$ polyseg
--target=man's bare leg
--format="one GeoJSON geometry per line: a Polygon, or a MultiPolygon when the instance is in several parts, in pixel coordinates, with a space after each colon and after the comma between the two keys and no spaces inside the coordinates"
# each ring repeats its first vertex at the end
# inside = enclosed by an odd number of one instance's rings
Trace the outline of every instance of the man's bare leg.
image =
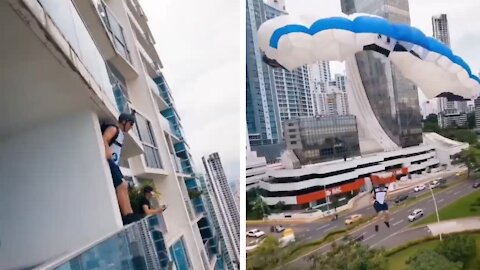
{"type": "Polygon", "coordinates": [[[387,227],[390,227],[389,220],[390,219],[388,211],[384,211],[383,213],[384,217],[384,222],[387,227]]]}
{"type": "Polygon", "coordinates": [[[124,180],[116,189],[116,193],[118,202],[122,216],[125,216],[129,214],[132,214],[133,212],[130,202],[128,191],[128,186],[127,184],[124,180]]]}

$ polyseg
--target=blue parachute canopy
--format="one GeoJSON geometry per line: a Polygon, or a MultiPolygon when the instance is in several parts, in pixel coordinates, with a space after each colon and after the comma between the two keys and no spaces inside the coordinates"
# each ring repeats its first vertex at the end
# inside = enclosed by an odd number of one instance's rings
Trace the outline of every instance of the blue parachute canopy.
{"type": "Polygon", "coordinates": [[[265,22],[259,29],[258,33],[260,49],[265,52],[266,58],[271,62],[290,70],[322,60],[342,61],[360,51],[372,50],[381,53],[390,59],[404,76],[408,78],[421,88],[427,97],[433,97],[447,90],[463,96],[471,96],[480,89],[480,80],[461,57],[454,54],[450,48],[432,37],[428,37],[420,30],[409,25],[392,23],[380,17],[364,14],[353,14],[348,16],[344,15],[326,18],[299,17],[290,15],[280,16],[265,22]]]}

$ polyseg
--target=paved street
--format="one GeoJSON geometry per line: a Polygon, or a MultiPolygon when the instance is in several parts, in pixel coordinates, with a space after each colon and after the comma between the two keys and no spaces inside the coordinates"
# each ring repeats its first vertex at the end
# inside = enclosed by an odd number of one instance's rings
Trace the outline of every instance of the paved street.
{"type": "MultiPolygon", "coordinates": [[[[308,241],[308,242],[322,238],[327,233],[331,231],[345,228],[344,222],[347,217],[353,214],[361,214],[363,217],[368,219],[376,214],[372,206],[371,206],[346,214],[344,213],[340,214],[338,220],[334,221],[323,221],[294,224],[281,224],[286,227],[294,229],[296,241],[308,241]]],[[[430,192],[428,188],[419,192],[414,192],[412,188],[393,196],[389,201],[389,205],[392,211],[396,211],[394,199],[401,194],[408,194],[410,200],[422,195],[422,194],[430,192]]],[[[247,226],[247,230],[255,228],[262,230],[269,235],[271,225],[257,225],[255,226],[247,226]]],[[[454,184],[457,182],[455,176],[445,177],[449,186],[454,184]]],[[[272,234],[277,237],[281,237],[281,234],[272,234]]]]}
{"type": "MultiPolygon", "coordinates": [[[[429,231],[425,228],[421,228],[402,233],[401,230],[406,229],[410,224],[407,217],[410,212],[417,208],[423,208],[426,217],[435,211],[433,200],[429,198],[408,207],[403,208],[391,216],[390,225],[392,226],[389,228],[382,224],[378,233],[375,232],[372,224],[363,225],[350,234],[355,237],[363,235],[362,242],[372,247],[384,247],[388,249],[400,245],[409,241],[431,235],[429,231]]],[[[467,195],[476,190],[471,187],[472,181],[466,181],[448,190],[436,195],[437,205],[441,208],[451,203],[460,197],[467,195]]],[[[308,268],[309,264],[304,257],[282,267],[281,269],[304,269],[308,268]]],[[[324,253],[331,247],[327,245],[313,252],[315,254],[324,253]]],[[[315,239],[313,236],[311,240],[320,238],[314,229],[315,239]]],[[[328,226],[320,230],[324,232],[326,228],[335,229],[328,226]]],[[[364,211],[370,210],[367,207],[364,211]]]]}

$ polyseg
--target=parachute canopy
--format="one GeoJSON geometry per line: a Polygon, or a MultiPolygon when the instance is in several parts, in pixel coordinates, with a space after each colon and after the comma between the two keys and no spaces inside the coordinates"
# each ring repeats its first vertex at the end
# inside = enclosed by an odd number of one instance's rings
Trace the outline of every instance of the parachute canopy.
{"type": "Polygon", "coordinates": [[[472,73],[471,69],[462,58],[456,55],[446,46],[432,37],[427,37],[423,32],[416,28],[405,24],[395,24],[377,16],[365,14],[353,14],[348,16],[343,14],[339,16],[319,19],[305,16],[300,17],[290,15],[280,16],[267,21],[260,26],[258,33],[259,47],[265,54],[267,63],[273,65],[277,64],[290,71],[303,65],[313,63],[320,60],[342,61],[360,51],[375,51],[387,57],[400,71],[407,78],[414,82],[424,93],[429,98],[434,97],[443,92],[448,91],[470,98],[476,91],[480,90],[480,79],[472,73]]]}

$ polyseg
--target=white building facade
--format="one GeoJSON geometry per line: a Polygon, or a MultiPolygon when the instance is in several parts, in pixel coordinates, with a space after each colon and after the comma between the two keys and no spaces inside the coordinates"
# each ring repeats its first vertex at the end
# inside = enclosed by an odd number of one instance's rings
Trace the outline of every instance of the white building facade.
{"type": "Polygon", "coordinates": [[[0,226],[1,251],[0,258],[1,269],[29,268],[69,253],[77,255],[84,248],[113,234],[125,235],[109,168],[106,161],[99,122],[108,121],[115,122],[120,112],[136,111],[137,124],[125,137],[120,164],[126,179],[140,184],[149,179],[161,194],[154,204],[166,204],[169,208],[159,217],[163,224],[160,236],[154,236],[159,258],[145,262],[157,268],[160,261],[166,261],[173,269],[215,269],[217,262],[216,254],[205,243],[214,236],[214,231],[209,227],[210,238],[198,225],[206,218],[200,202],[189,197],[189,190],[195,187],[196,179],[190,167],[190,158],[170,91],[162,73],[162,64],[154,46],[155,42],[149,29],[146,16],[137,0],[120,1],[74,0],[61,1],[43,0],[13,0],[0,3],[0,19],[3,25],[2,35],[9,40],[0,46],[5,53],[2,60],[0,80],[5,88],[0,104],[0,111],[6,119],[0,128],[0,170],[7,181],[0,181],[0,202],[2,206],[0,226]]]}

